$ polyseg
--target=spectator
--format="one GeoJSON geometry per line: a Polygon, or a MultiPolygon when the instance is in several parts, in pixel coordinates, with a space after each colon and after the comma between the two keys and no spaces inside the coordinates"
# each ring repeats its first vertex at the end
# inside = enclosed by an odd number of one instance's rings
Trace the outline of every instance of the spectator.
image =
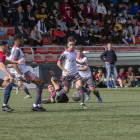
{"type": "Polygon", "coordinates": [[[133,22],[133,17],[138,17],[139,16],[138,13],[139,8],[138,1],[135,1],[133,5],[132,5],[130,10],[130,14],[128,14],[128,18],[129,16],[133,22]]]}
{"type": "Polygon", "coordinates": [[[117,24],[116,22],[115,26],[120,34],[121,34],[122,30],[122,26],[121,21],[120,19],[117,19],[117,24]]]}
{"type": "Polygon", "coordinates": [[[118,1],[116,0],[110,0],[110,2],[112,2],[116,5],[118,5],[118,1]]]}
{"type": "Polygon", "coordinates": [[[106,9],[102,1],[101,1],[97,7],[97,12],[99,16],[99,21],[102,22],[102,18],[105,18],[105,16],[107,13],[106,9]]]}
{"type": "Polygon", "coordinates": [[[50,9],[46,8],[49,6],[45,3],[48,1],[44,1],[40,7],[40,10],[43,6],[45,8],[45,12],[47,13],[48,16],[50,13],[50,9]]]}
{"type": "Polygon", "coordinates": [[[40,33],[42,38],[43,37],[47,37],[48,39],[48,35],[49,36],[47,32],[46,27],[44,20],[44,18],[41,18],[38,22],[36,26],[38,26],[38,30],[40,33]]]}
{"type": "Polygon", "coordinates": [[[42,2],[42,0],[33,0],[34,4],[34,8],[39,8],[41,6],[42,2]]]}
{"type": "Polygon", "coordinates": [[[8,0],[4,0],[2,3],[2,10],[4,17],[6,17],[9,25],[11,25],[11,22],[10,22],[12,15],[14,6],[13,6],[12,2],[11,2],[8,0]]]}
{"type": "Polygon", "coordinates": [[[52,34],[54,30],[56,27],[56,20],[55,19],[51,19],[47,22],[46,27],[48,32],[51,39],[52,41],[52,34]]]}
{"type": "Polygon", "coordinates": [[[57,15],[57,11],[56,7],[53,7],[52,12],[50,14],[50,19],[54,19],[52,18],[56,19],[58,14],[57,15]]]}
{"type": "Polygon", "coordinates": [[[54,5],[52,5],[51,9],[53,9],[55,7],[57,10],[57,14],[60,14],[61,10],[60,12],[60,7],[58,1],[56,0],[54,0],[54,5]]]}
{"type": "Polygon", "coordinates": [[[133,68],[131,67],[129,67],[128,70],[129,71],[125,73],[126,77],[127,77],[126,81],[129,83],[131,83],[133,87],[136,87],[137,84],[137,87],[140,87],[140,85],[136,77],[135,78],[135,73],[131,72],[133,71],[133,68]]]}
{"type": "Polygon", "coordinates": [[[106,77],[105,79],[106,75],[102,72],[102,68],[99,67],[98,70],[98,74],[95,75],[96,82],[95,82],[97,87],[103,88],[101,87],[107,87],[106,77]]]}
{"type": "Polygon", "coordinates": [[[84,11],[85,7],[84,9],[84,3],[83,2],[79,2],[79,7],[82,11],[83,16],[84,15],[84,11]]]}
{"type": "Polygon", "coordinates": [[[61,30],[61,26],[59,25],[56,26],[58,27],[54,30],[52,40],[53,42],[58,43],[59,46],[62,41],[63,43],[63,45],[66,46],[66,34],[61,30]]]}
{"type": "Polygon", "coordinates": [[[70,26],[67,32],[66,33],[66,38],[69,38],[71,35],[75,40],[75,44],[77,42],[77,38],[76,34],[74,30],[73,24],[70,24],[70,26]]]}
{"type": "Polygon", "coordinates": [[[106,8],[109,10],[111,10],[112,15],[115,16],[117,15],[117,11],[116,7],[112,1],[111,1],[108,7],[106,8]]]}
{"type": "Polygon", "coordinates": [[[93,26],[93,31],[94,31],[96,35],[100,35],[101,33],[100,32],[99,25],[97,25],[96,20],[92,20],[91,26],[92,24],[93,26]]]}
{"type": "Polygon", "coordinates": [[[108,42],[107,49],[108,50],[106,50],[102,53],[100,57],[101,59],[106,65],[105,68],[106,66],[107,77],[106,82],[107,80],[107,88],[110,88],[109,83],[110,75],[112,70],[114,77],[114,88],[119,88],[117,85],[117,78],[118,76],[116,67],[117,57],[114,50],[112,50],[112,45],[109,43],[108,42]],[[105,56],[105,60],[104,58],[105,56]]]}
{"type": "Polygon", "coordinates": [[[36,15],[37,21],[41,19],[42,18],[44,18],[45,22],[47,18],[48,17],[47,12],[46,12],[44,7],[41,7],[41,11],[39,11],[36,15]]]}
{"type": "Polygon", "coordinates": [[[68,31],[67,30],[67,28],[64,22],[63,21],[63,15],[60,14],[60,16],[59,14],[56,21],[56,25],[60,25],[61,26],[61,30],[64,32],[68,31]]]}
{"type": "Polygon", "coordinates": [[[85,19],[85,17],[83,13],[82,15],[82,10],[79,8],[77,11],[76,15],[74,16],[77,17],[79,24],[80,25],[88,23],[87,22],[85,19]]]}
{"type": "Polygon", "coordinates": [[[80,44],[81,43],[83,46],[91,46],[92,44],[93,43],[89,40],[86,29],[86,27],[83,23],[82,28],[80,32],[80,36],[79,39],[80,43],[77,43],[80,44]]]}
{"type": "Polygon", "coordinates": [[[88,0],[87,5],[84,10],[84,13],[86,17],[90,17],[91,19],[95,19],[96,17],[95,13],[93,13],[93,10],[91,6],[91,4],[88,0]]]}
{"type": "Polygon", "coordinates": [[[125,7],[124,7],[122,2],[121,1],[118,5],[118,10],[117,8],[118,13],[121,12],[122,16],[125,18],[127,18],[127,11],[125,9],[125,7]]]}
{"type": "Polygon", "coordinates": [[[93,9],[94,14],[95,13],[98,5],[98,0],[91,0],[91,5],[93,9]]]}
{"type": "Polygon", "coordinates": [[[24,24],[25,29],[28,29],[28,22],[25,22],[25,17],[23,12],[22,11],[22,7],[20,6],[18,6],[17,11],[16,10],[13,14],[13,23],[15,26],[15,30],[16,30],[19,28],[17,27],[19,23],[22,23],[22,26],[24,24]]]}
{"type": "Polygon", "coordinates": [[[126,81],[126,77],[124,73],[124,68],[120,68],[118,75],[118,79],[122,81],[122,83],[121,87],[128,87],[132,84],[131,83],[127,83],[126,81]]]}
{"type": "MultiPolygon", "coordinates": [[[[34,30],[31,31],[31,38],[30,45],[33,46],[37,46],[39,44],[41,47],[42,45],[42,40],[40,32],[38,31],[38,27],[36,26],[34,26],[34,30]]],[[[36,50],[36,49],[37,48],[33,49],[36,50]]]]}
{"type": "Polygon", "coordinates": [[[104,34],[106,34],[106,38],[105,41],[109,41],[109,38],[108,37],[112,30],[113,26],[113,24],[112,24],[110,19],[107,19],[107,21],[104,25],[103,32],[102,33],[104,38],[104,34]]]}
{"type": "Polygon", "coordinates": [[[51,7],[54,3],[54,0],[43,0],[44,3],[45,1],[47,8],[48,6],[48,11],[52,10],[51,9],[51,7]]]}
{"type": "Polygon", "coordinates": [[[129,42],[130,44],[132,41],[135,47],[137,44],[135,44],[135,39],[134,35],[133,35],[128,32],[126,27],[124,27],[122,32],[121,35],[122,40],[124,44],[130,46],[129,42]]]}
{"type": "Polygon", "coordinates": [[[18,28],[19,29],[15,30],[15,34],[17,34],[17,33],[22,35],[24,42],[25,43],[30,44],[30,39],[28,37],[27,33],[26,33],[24,29],[23,31],[23,27],[21,23],[18,24],[18,28]]]}
{"type": "Polygon", "coordinates": [[[69,25],[72,20],[72,14],[70,13],[70,9],[68,7],[66,10],[66,13],[63,14],[63,22],[65,22],[68,27],[69,25]]]}
{"type": "Polygon", "coordinates": [[[4,17],[2,12],[1,5],[0,7],[0,20],[4,20],[4,17]]]}
{"type": "Polygon", "coordinates": [[[139,37],[138,32],[138,26],[134,26],[132,23],[131,19],[129,18],[128,18],[126,23],[125,24],[125,28],[126,26],[130,34],[134,34],[136,36],[134,37],[139,37]]]}
{"type": "Polygon", "coordinates": [[[121,20],[121,24],[125,24],[126,20],[125,17],[122,16],[122,12],[119,12],[117,17],[116,18],[116,23],[119,18],[121,20]]]}
{"type": "Polygon", "coordinates": [[[75,18],[77,17],[73,18],[73,26],[76,34],[79,35],[80,31],[80,28],[77,18],[75,18]]]}
{"type": "Polygon", "coordinates": [[[35,24],[35,15],[32,9],[31,10],[31,5],[27,5],[27,10],[25,12],[25,22],[29,22],[28,23],[30,26],[31,30],[34,28],[35,24]]]}
{"type": "Polygon", "coordinates": [[[100,40],[102,36],[95,33],[93,29],[93,25],[90,25],[90,27],[88,33],[88,37],[92,43],[95,43],[96,45],[100,45],[100,40]]]}
{"type": "Polygon", "coordinates": [[[139,83],[140,83],[140,67],[138,67],[138,70],[136,74],[136,77],[139,83]]]}
{"type": "Polygon", "coordinates": [[[112,23],[113,21],[113,19],[112,14],[110,9],[109,11],[108,9],[107,14],[105,17],[105,21],[106,23],[107,19],[110,19],[112,23]]]}
{"type": "Polygon", "coordinates": [[[78,4],[79,0],[68,0],[69,5],[71,6],[73,11],[75,12],[77,7],[77,2],[78,4]]]}
{"type": "Polygon", "coordinates": [[[62,13],[66,13],[66,9],[69,8],[70,10],[71,15],[73,12],[73,11],[71,7],[68,3],[68,0],[64,0],[63,5],[62,3],[61,9],[62,13]]]}
{"type": "Polygon", "coordinates": [[[122,45],[120,44],[121,40],[120,33],[118,32],[117,27],[114,27],[114,29],[111,33],[111,40],[112,42],[116,42],[117,44],[118,45],[122,45]]]}

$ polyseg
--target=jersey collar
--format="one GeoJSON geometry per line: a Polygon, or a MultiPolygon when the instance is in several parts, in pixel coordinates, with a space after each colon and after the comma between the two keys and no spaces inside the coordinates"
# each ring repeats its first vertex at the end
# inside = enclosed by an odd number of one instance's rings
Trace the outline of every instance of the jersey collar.
{"type": "Polygon", "coordinates": [[[79,58],[77,57],[78,60],[81,60],[83,58],[83,54],[81,58],[79,58]]]}
{"type": "Polygon", "coordinates": [[[68,52],[73,53],[73,51],[71,51],[68,49],[66,49],[68,52]]]}
{"type": "Polygon", "coordinates": [[[20,48],[19,46],[15,45],[14,44],[15,47],[20,48]]]}

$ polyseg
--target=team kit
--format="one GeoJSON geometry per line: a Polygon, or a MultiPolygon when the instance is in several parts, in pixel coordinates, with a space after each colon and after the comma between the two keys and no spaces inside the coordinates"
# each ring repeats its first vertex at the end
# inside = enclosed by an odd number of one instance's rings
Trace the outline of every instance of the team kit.
{"type": "Polygon", "coordinates": [[[17,88],[17,89],[22,88],[26,94],[26,98],[30,98],[32,97],[24,83],[25,82],[29,84],[32,83],[36,85],[36,94],[34,102],[31,108],[32,111],[41,111],[39,112],[46,111],[45,107],[44,109],[41,104],[46,103],[63,103],[68,102],[69,99],[67,95],[69,92],[71,85],[73,81],[77,90],[80,96],[80,108],[83,109],[87,109],[88,107],[84,104],[85,98],[85,92],[86,94],[86,100],[90,100],[90,93],[93,92],[93,93],[97,98],[99,103],[103,102],[99,92],[100,91],[96,90],[91,71],[89,67],[88,59],[83,53],[84,48],[80,45],[75,47],[75,41],[73,37],[69,37],[67,40],[67,48],[61,55],[58,60],[57,65],[62,71],[62,84],[60,84],[55,76],[54,72],[51,71],[51,84],[47,85],[48,90],[51,94],[51,96],[47,99],[42,100],[41,98],[43,90],[44,84],[44,82],[26,68],[26,64],[23,52],[20,48],[23,44],[23,40],[21,35],[19,34],[15,34],[14,39],[14,45],[12,48],[10,55],[9,54],[9,50],[8,43],[5,41],[1,41],[0,44],[0,69],[7,75],[4,80],[0,78],[0,87],[5,88],[3,104],[2,109],[4,111],[10,112],[15,110],[8,106],[8,102],[10,98],[10,94],[13,86],[17,86],[17,88]],[[18,84],[18,85],[15,84],[15,78],[18,84]],[[5,68],[10,68],[10,70],[9,71],[5,68]],[[88,87],[89,89],[85,88],[88,87]]]}

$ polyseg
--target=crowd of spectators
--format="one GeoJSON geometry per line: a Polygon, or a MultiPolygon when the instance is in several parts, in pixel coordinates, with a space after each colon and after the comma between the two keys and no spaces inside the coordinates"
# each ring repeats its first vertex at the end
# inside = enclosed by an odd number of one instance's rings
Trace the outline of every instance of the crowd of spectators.
{"type": "Polygon", "coordinates": [[[22,34],[25,43],[29,44],[32,46],[42,45],[42,37],[50,38],[51,42],[57,43],[59,44],[66,45],[66,40],[69,36],[73,36],[75,40],[75,45],[80,44],[86,46],[90,46],[93,44],[100,45],[104,42],[116,42],[118,46],[122,44],[129,45],[133,42],[133,45],[137,45],[135,42],[135,37],[138,37],[138,27],[134,25],[134,18],[140,21],[139,1],[135,0],[136,1],[128,0],[1,0],[0,13],[0,20],[5,20],[7,21],[2,23],[5,24],[14,25],[16,33],[22,34]],[[23,29],[27,29],[31,34],[30,39],[27,34],[23,29]],[[86,18],[93,20],[87,29],[88,24],[86,18]],[[100,29],[98,23],[103,23],[104,26],[103,29],[100,29]],[[131,4],[130,10],[128,13],[128,9],[131,4]]]}
{"type": "MultiPolygon", "coordinates": [[[[117,85],[121,87],[121,88],[126,87],[140,87],[140,66],[138,69],[135,75],[134,71],[133,73],[133,69],[132,67],[128,67],[128,71],[126,72],[125,72],[123,67],[121,68],[120,68],[118,72],[117,85]]],[[[98,71],[96,75],[95,74],[93,71],[94,80],[97,82],[95,82],[97,87],[101,88],[103,87],[107,87],[106,76],[105,72],[104,74],[102,68],[100,67],[99,66],[98,71]]],[[[114,77],[112,73],[110,76],[109,83],[111,88],[114,88],[114,77]]]]}

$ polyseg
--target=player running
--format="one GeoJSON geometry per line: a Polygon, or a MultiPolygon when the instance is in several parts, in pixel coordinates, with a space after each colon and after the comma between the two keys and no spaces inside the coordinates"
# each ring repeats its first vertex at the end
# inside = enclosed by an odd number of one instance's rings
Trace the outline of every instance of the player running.
{"type": "MultiPolygon", "coordinates": [[[[42,100],[41,104],[42,102],[42,104],[51,103],[55,103],[55,100],[56,92],[58,92],[63,88],[62,85],[59,84],[58,81],[55,76],[54,72],[51,71],[51,77],[52,75],[51,80],[52,84],[48,84],[47,86],[48,90],[51,94],[52,95],[48,97],[50,98],[42,100]]],[[[59,99],[58,103],[65,103],[69,101],[69,99],[67,95],[65,94],[61,94],[59,99]]]]}
{"type": "MultiPolygon", "coordinates": [[[[24,99],[31,98],[32,98],[32,97],[27,88],[20,79],[17,78],[18,82],[18,85],[16,89],[16,93],[20,92],[19,91],[20,86],[24,91],[26,93],[26,97],[25,95],[24,99]]],[[[7,65],[6,68],[10,68],[10,72],[13,77],[16,78],[15,72],[16,74],[16,72],[12,65],[7,65]]],[[[7,60],[8,60],[12,59],[10,57],[10,49],[8,46],[7,52],[5,54],[7,60]]],[[[9,77],[6,76],[4,79],[5,80],[10,80],[9,77]]],[[[26,61],[26,63],[27,63],[27,62],[26,61]]]]}
{"type": "Polygon", "coordinates": [[[4,55],[7,51],[8,47],[8,45],[7,41],[1,41],[0,44],[0,68],[10,79],[10,81],[5,81],[2,79],[0,79],[0,87],[5,88],[4,96],[4,100],[2,108],[3,112],[4,111],[10,112],[15,110],[11,108],[7,105],[10,97],[10,95],[12,88],[14,80],[13,76],[9,73],[4,64],[16,64],[21,65],[23,61],[25,61],[23,58],[18,60],[19,61],[14,61],[6,60],[6,56],[4,55]]]}
{"type": "Polygon", "coordinates": [[[75,84],[77,88],[78,86],[79,92],[82,96],[81,100],[81,104],[80,108],[87,109],[87,108],[84,103],[84,88],[82,84],[81,77],[78,72],[76,64],[76,60],[77,52],[78,51],[74,50],[75,41],[73,37],[69,37],[67,40],[67,43],[68,49],[67,49],[63,52],[58,60],[57,64],[60,69],[62,69],[63,72],[62,73],[63,78],[62,78],[64,86],[64,88],[58,92],[56,92],[55,102],[58,102],[59,99],[61,94],[65,94],[69,92],[70,87],[72,80],[75,84]]]}
{"type": "MultiPolygon", "coordinates": [[[[83,83],[86,83],[89,88],[94,94],[98,99],[98,102],[101,103],[102,103],[102,98],[101,98],[99,93],[98,90],[95,89],[95,83],[94,85],[92,74],[90,68],[89,69],[88,59],[83,53],[84,48],[80,45],[76,47],[77,52],[77,56],[76,60],[77,62],[76,66],[77,64],[77,68],[79,72],[79,73],[82,78],[83,83]],[[83,63],[86,65],[81,65],[81,63],[83,63]]],[[[87,96],[86,99],[89,100],[90,96],[89,97],[90,93],[88,94],[87,92],[87,96]]]]}
{"type": "MultiPolygon", "coordinates": [[[[33,83],[37,85],[36,94],[35,100],[33,105],[31,109],[31,110],[36,111],[46,111],[46,109],[44,109],[41,105],[41,97],[44,85],[43,81],[42,81],[36,76],[32,73],[26,68],[26,63],[25,61],[23,65],[19,65],[13,64],[13,68],[16,70],[16,74],[15,72],[17,78],[22,81],[25,82],[29,83],[33,83]]],[[[18,60],[25,57],[24,56],[24,55],[20,48],[20,46],[23,46],[23,40],[21,35],[19,34],[15,34],[14,39],[14,45],[11,52],[11,59],[14,60],[18,60]]]]}

